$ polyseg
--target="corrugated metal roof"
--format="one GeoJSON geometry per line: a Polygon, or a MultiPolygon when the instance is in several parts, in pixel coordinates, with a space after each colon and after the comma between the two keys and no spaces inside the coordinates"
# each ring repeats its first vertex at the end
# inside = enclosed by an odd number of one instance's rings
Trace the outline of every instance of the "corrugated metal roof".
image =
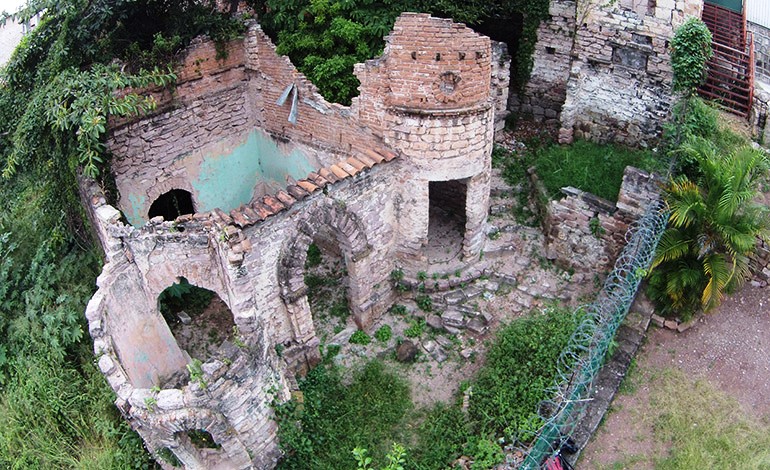
{"type": "Polygon", "coordinates": [[[745,3],[747,20],[765,27],[770,28],[770,0],[745,0],[745,3]]]}

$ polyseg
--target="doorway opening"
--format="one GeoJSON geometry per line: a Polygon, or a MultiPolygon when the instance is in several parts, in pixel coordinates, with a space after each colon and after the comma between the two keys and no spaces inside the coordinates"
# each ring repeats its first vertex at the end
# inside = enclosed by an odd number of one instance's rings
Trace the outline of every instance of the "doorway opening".
{"type": "Polygon", "coordinates": [[[159,196],[152,204],[148,212],[149,219],[159,216],[162,216],[165,221],[172,221],[182,215],[195,213],[192,196],[190,192],[182,189],[174,189],[159,196]]]}
{"type": "Polygon", "coordinates": [[[186,278],[180,277],[178,283],[174,283],[163,291],[158,298],[158,303],[160,311],[167,323],[180,348],[188,354],[190,358],[205,362],[216,356],[221,345],[227,340],[232,339],[235,329],[235,325],[231,311],[225,302],[213,291],[195,286],[189,283],[186,278]]]}
{"type": "Polygon", "coordinates": [[[430,263],[443,263],[458,259],[461,255],[466,228],[466,200],[468,179],[440,181],[429,182],[429,212],[428,241],[426,249],[426,254],[430,263]]]}

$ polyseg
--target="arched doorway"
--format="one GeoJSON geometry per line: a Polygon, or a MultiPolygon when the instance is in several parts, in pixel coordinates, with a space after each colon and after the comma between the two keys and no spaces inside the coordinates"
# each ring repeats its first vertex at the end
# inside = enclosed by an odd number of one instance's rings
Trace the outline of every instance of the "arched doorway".
{"type": "Polygon", "coordinates": [[[194,205],[191,192],[181,189],[173,189],[161,195],[154,201],[150,207],[148,214],[149,219],[159,216],[162,216],[165,221],[172,221],[182,215],[195,213],[194,205]]]}
{"type": "Polygon", "coordinates": [[[158,300],[158,307],[176,340],[180,348],[188,354],[190,358],[205,362],[216,355],[221,345],[227,340],[232,339],[235,330],[235,326],[232,313],[226,303],[213,291],[190,284],[185,277],[180,277],[178,282],[173,284],[160,293],[158,300]]]}
{"type": "MultiPolygon", "coordinates": [[[[320,207],[317,211],[298,223],[298,232],[283,249],[279,266],[278,279],[283,299],[294,334],[294,344],[285,344],[291,351],[286,350],[293,359],[286,361],[301,375],[321,359],[318,349],[319,339],[314,323],[312,307],[309,301],[309,285],[315,281],[306,278],[308,254],[312,255],[309,265],[321,266],[324,259],[342,275],[344,270],[345,279],[338,282],[346,287],[338,289],[346,293],[330,306],[337,305],[337,312],[343,317],[344,302],[347,301],[351,318],[359,328],[365,328],[372,322],[371,311],[365,305],[371,294],[371,287],[366,281],[366,259],[370,252],[365,229],[361,221],[341,203],[333,203],[320,207]]],[[[333,323],[331,328],[332,334],[335,328],[333,323]]]]}
{"type": "Polygon", "coordinates": [[[307,247],[307,255],[304,267],[304,280],[307,291],[307,296],[317,335],[323,344],[352,323],[350,304],[348,271],[346,261],[342,250],[332,231],[327,227],[322,227],[313,238],[313,242],[307,247]]]}

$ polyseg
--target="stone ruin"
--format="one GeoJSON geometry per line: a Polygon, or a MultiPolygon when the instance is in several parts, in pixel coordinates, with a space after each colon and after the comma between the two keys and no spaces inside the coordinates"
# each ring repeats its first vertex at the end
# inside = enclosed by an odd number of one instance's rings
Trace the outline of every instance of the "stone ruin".
{"type": "MultiPolygon", "coordinates": [[[[156,456],[171,452],[187,469],[272,468],[280,456],[271,402],[287,400],[299,376],[320,362],[319,342],[303,276],[310,244],[341,254],[347,274],[347,299],[355,324],[365,331],[392,305],[397,295],[391,275],[397,271],[414,280],[419,272],[442,273],[473,272],[487,243],[492,144],[508,110],[508,61],[504,47],[460,24],[422,14],[406,13],[398,18],[381,57],[356,65],[360,93],[349,107],[327,102],[287,58],[277,55],[273,43],[253,21],[242,39],[230,42],[222,59],[211,40],[198,39],[186,50],[174,90],[150,90],[159,104],[153,114],[112,123],[109,141],[115,195],[89,180],[81,184],[85,205],[105,253],[105,265],[86,313],[99,367],[117,395],[116,405],[156,456]],[[214,292],[229,313],[217,352],[196,363],[160,311],[159,298],[165,289],[183,280],[214,292]],[[196,445],[203,431],[216,445],[196,445]]],[[[574,48],[561,26],[569,1],[552,0],[553,19],[541,27],[533,77],[525,95],[510,102],[546,119],[559,119],[578,136],[600,138],[607,133],[588,131],[581,119],[590,115],[593,128],[608,129],[610,124],[631,143],[640,143],[662,112],[670,73],[663,64],[662,31],[638,39],[636,32],[602,36],[606,61],[592,61],[589,30],[580,29],[574,48]],[[645,101],[658,86],[651,108],[640,114],[625,101],[634,82],[641,87],[635,101],[645,101]],[[601,96],[589,93],[593,82],[584,76],[588,69],[596,80],[612,77],[601,96]],[[625,125],[607,107],[622,109],[625,125]],[[582,77],[573,86],[568,77],[582,77]],[[609,103],[614,86],[619,94],[609,103]]],[[[590,211],[574,200],[558,206],[550,220],[551,246],[568,258],[578,242],[568,231],[584,234],[590,211]],[[580,217],[564,215],[571,205],[580,217]]],[[[606,207],[600,216],[609,241],[631,220],[618,204],[619,217],[606,207]]],[[[664,22],[656,12],[652,19],[612,23],[617,31],[664,22]]],[[[672,1],[667,21],[674,23],[693,2],[672,1]]]]}
{"type": "Polygon", "coordinates": [[[155,92],[159,107],[152,115],[114,124],[108,145],[114,156],[111,164],[119,197],[116,209],[94,183],[84,184],[84,194],[107,258],[86,313],[100,367],[118,396],[116,404],[155,454],[168,449],[188,468],[271,468],[279,455],[270,402],[288,398],[294,374],[302,374],[319,362],[319,344],[303,278],[309,244],[335,247],[343,256],[348,279],[347,296],[355,323],[364,330],[392,305],[395,293],[389,276],[396,268],[415,273],[435,261],[422,248],[441,241],[431,240],[435,227],[447,223],[446,211],[453,211],[449,251],[456,254],[452,270],[474,264],[485,245],[495,99],[507,99],[507,80],[492,82],[493,54],[490,40],[462,25],[424,15],[404,14],[397,21],[381,57],[357,66],[355,72],[361,81],[360,94],[349,108],[326,102],[285,57],[281,57],[257,24],[250,24],[243,40],[230,42],[226,59],[217,60],[213,43],[201,39],[187,51],[174,91],[155,92]],[[191,360],[159,311],[159,294],[181,278],[215,293],[232,313],[234,329],[215,355],[180,380],[191,360]],[[208,432],[218,447],[200,449],[191,441],[190,432],[208,432]]]}

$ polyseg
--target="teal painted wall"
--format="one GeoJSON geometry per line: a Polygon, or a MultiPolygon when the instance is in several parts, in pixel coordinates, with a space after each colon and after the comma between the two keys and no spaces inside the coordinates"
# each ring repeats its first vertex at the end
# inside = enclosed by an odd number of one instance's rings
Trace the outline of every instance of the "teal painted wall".
{"type": "MultiPolygon", "coordinates": [[[[279,146],[269,135],[260,130],[254,130],[248,134],[247,139],[228,153],[217,154],[213,151],[204,154],[199,162],[194,154],[178,160],[180,166],[187,167],[197,212],[205,212],[218,208],[226,212],[236,208],[252,199],[256,187],[261,183],[282,188],[287,185],[287,176],[297,180],[305,178],[309,173],[317,169],[308,154],[296,147],[279,146]]],[[[143,225],[147,219],[147,213],[152,202],[142,195],[129,194],[127,199],[130,205],[126,216],[131,224],[136,226],[143,225]]]]}
{"type": "Polygon", "coordinates": [[[743,9],[743,0],[709,0],[707,3],[718,5],[739,13],[742,13],[743,9]]]}

